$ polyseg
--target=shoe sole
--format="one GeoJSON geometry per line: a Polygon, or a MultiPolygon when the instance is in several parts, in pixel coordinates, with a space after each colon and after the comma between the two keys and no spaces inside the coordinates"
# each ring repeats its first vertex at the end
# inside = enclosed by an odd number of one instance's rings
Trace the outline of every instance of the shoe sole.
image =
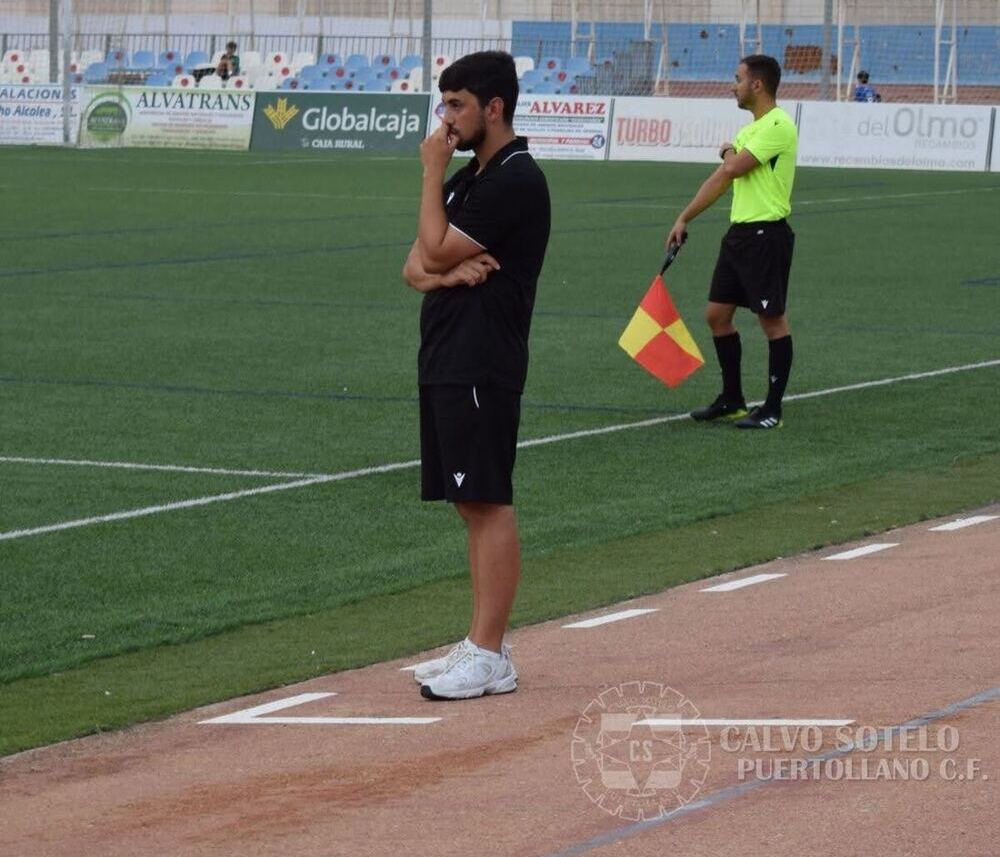
{"type": "Polygon", "coordinates": [[[517,678],[516,674],[493,684],[445,695],[435,693],[427,683],[421,686],[421,695],[424,699],[439,701],[455,700],[477,698],[487,695],[499,695],[514,692],[517,688],[517,678]]]}
{"type": "Polygon", "coordinates": [[[741,409],[728,414],[723,415],[716,417],[698,417],[691,413],[691,418],[698,422],[733,422],[748,416],[749,412],[745,409],[741,409]]]}

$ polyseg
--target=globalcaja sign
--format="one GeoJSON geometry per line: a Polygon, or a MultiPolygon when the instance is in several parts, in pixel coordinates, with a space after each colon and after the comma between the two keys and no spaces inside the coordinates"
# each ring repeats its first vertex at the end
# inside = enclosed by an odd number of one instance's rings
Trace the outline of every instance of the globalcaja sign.
{"type": "Polygon", "coordinates": [[[372,93],[307,93],[282,91],[258,95],[251,142],[252,149],[305,149],[328,152],[385,153],[415,154],[425,134],[429,96],[416,94],[372,93]]]}
{"type": "Polygon", "coordinates": [[[972,105],[926,105],[916,104],[803,102],[801,111],[798,165],[818,166],[983,171],[986,166],[992,107],[972,105]]]}
{"type": "MultiPolygon", "coordinates": [[[[0,84],[0,144],[43,144],[58,145],[63,143],[63,114],[64,96],[62,87],[49,85],[0,84]]],[[[78,93],[75,87],[70,90],[71,116],[71,142],[75,142],[77,124],[77,103],[78,93]]]]}
{"type": "Polygon", "coordinates": [[[114,88],[89,87],[85,89],[84,104],[80,121],[80,145],[86,147],[124,146],[246,150],[249,145],[255,97],[252,92],[213,90],[185,90],[169,88],[122,87],[114,88]]]}

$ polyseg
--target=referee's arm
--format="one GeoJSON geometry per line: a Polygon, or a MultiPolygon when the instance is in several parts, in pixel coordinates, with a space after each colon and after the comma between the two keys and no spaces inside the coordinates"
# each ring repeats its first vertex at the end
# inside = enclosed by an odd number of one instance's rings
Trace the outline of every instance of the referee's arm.
{"type": "Polygon", "coordinates": [[[760,165],[756,158],[745,148],[737,154],[731,146],[724,146],[722,152],[723,162],[704,182],[691,200],[678,217],[668,236],[666,243],[667,247],[682,244],[686,238],[686,225],[717,201],[729,188],[733,180],[747,174],[760,165]]]}

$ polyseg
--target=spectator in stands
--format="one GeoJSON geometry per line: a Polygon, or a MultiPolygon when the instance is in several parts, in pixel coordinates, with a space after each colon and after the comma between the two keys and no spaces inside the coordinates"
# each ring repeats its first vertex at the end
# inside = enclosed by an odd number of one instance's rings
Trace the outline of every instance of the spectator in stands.
{"type": "Polygon", "coordinates": [[[876,91],[874,87],[869,84],[869,72],[862,70],[857,75],[857,79],[858,83],[855,89],[853,100],[857,102],[869,102],[867,103],[881,102],[882,98],[876,91]]]}
{"type": "Polygon", "coordinates": [[[220,59],[216,69],[216,73],[221,79],[226,80],[240,73],[240,59],[236,52],[238,46],[235,41],[229,41],[226,46],[226,51],[220,59]]]}

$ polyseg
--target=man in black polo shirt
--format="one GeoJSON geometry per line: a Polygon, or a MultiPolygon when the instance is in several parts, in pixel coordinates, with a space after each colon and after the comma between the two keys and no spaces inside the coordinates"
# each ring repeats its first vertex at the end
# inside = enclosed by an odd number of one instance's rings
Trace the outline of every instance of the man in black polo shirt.
{"type": "Polygon", "coordinates": [[[467,55],[449,66],[438,79],[444,107],[441,127],[421,144],[423,182],[417,237],[402,272],[408,285],[423,293],[418,379],[420,387],[422,499],[451,501],[466,524],[474,609],[468,635],[446,657],[420,664],[414,672],[424,698],[468,698],[516,690],[517,675],[503,637],[520,574],[520,551],[512,488],[521,395],[527,371],[529,330],[536,289],[550,230],[550,203],[545,177],[511,126],[519,88],[512,56],[498,51],[467,55]],[[445,171],[455,150],[474,151],[474,159],[445,182],[445,171]]]}

